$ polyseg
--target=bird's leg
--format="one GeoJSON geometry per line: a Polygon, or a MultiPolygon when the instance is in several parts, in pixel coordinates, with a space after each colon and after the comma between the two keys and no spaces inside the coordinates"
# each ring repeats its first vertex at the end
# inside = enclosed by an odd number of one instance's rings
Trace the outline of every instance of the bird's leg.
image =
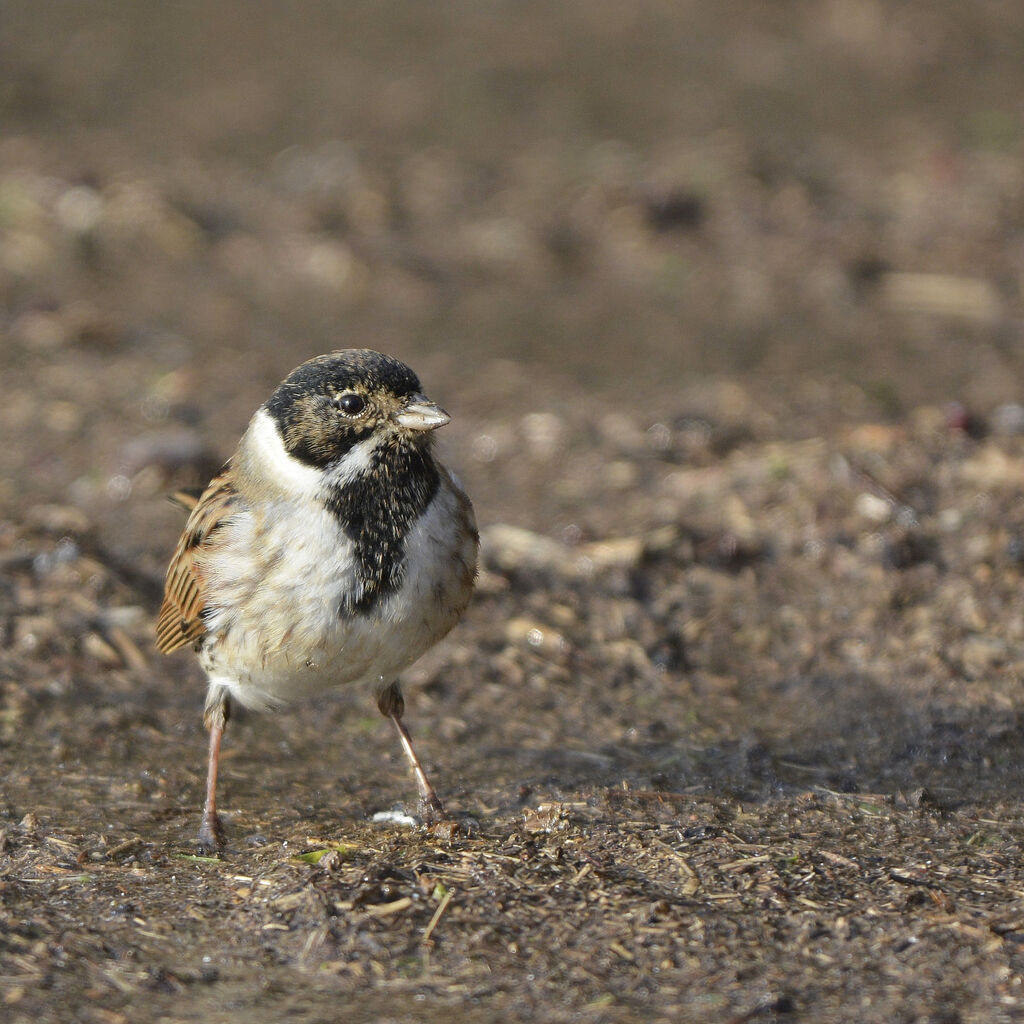
{"type": "Polygon", "coordinates": [[[198,839],[200,850],[207,855],[216,855],[223,851],[225,839],[221,822],[216,810],[216,789],[221,741],[230,713],[230,700],[224,688],[216,688],[208,696],[204,717],[204,722],[209,731],[209,745],[206,793],[198,839]]]}
{"type": "Polygon", "coordinates": [[[445,817],[445,811],[425,773],[423,767],[414,750],[409,733],[402,720],[404,712],[404,699],[397,681],[382,690],[378,698],[378,707],[381,713],[392,721],[396,728],[404,752],[412,768],[419,791],[421,816],[429,823],[441,822],[445,817]]]}

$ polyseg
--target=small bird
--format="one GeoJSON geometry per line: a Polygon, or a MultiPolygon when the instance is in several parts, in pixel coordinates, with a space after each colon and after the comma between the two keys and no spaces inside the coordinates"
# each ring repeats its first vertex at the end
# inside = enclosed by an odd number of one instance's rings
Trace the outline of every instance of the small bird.
{"type": "Polygon", "coordinates": [[[375,687],[378,709],[394,723],[417,782],[423,819],[436,822],[445,812],[417,757],[403,721],[404,700],[396,677],[452,629],[469,603],[476,573],[478,538],[471,502],[450,473],[433,457],[433,431],[451,421],[447,413],[424,396],[416,373],[397,359],[371,350],[355,349],[322,354],[294,369],[255,413],[234,454],[193,505],[169,566],[157,628],[157,648],[166,654],[191,644],[209,680],[203,721],[209,731],[208,776],[198,844],[208,854],[224,850],[224,832],[215,805],[220,744],[233,702],[267,711],[344,684],[375,687]]]}

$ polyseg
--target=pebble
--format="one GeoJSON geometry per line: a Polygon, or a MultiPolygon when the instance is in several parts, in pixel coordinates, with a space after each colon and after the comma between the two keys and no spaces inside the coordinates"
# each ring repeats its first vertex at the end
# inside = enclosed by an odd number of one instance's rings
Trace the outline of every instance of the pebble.
{"type": "Polygon", "coordinates": [[[1024,405],[1017,403],[1006,403],[996,408],[992,414],[991,419],[992,428],[995,434],[1010,436],[1024,434],[1024,405]]]}
{"type": "Polygon", "coordinates": [[[524,644],[531,648],[548,655],[556,655],[567,651],[570,645],[564,636],[556,630],[539,621],[524,617],[515,617],[506,622],[505,635],[510,643],[520,645],[524,644]]]}
{"type": "Polygon", "coordinates": [[[964,639],[961,649],[961,660],[965,670],[969,676],[976,678],[981,676],[1006,659],[1007,653],[1007,647],[1004,641],[994,636],[982,634],[971,634],[964,639]]]}
{"type": "Polygon", "coordinates": [[[482,531],[481,538],[484,558],[493,569],[506,573],[527,570],[552,572],[571,578],[586,578],[596,570],[633,567],[640,562],[649,541],[660,550],[674,533],[674,528],[654,530],[649,537],[631,536],[607,539],[571,547],[553,539],[526,529],[506,524],[493,524],[482,531]]]}

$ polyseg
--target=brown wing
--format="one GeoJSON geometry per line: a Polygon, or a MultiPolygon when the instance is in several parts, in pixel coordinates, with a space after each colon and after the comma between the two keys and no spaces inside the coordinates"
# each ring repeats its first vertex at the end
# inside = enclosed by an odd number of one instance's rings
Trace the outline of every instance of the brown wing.
{"type": "Polygon", "coordinates": [[[178,507],[189,513],[195,508],[204,492],[204,488],[184,488],[167,496],[167,500],[178,507]]]}
{"type": "Polygon", "coordinates": [[[205,601],[203,572],[197,557],[208,544],[233,511],[239,497],[230,479],[230,462],[212,481],[193,507],[177,545],[166,576],[164,600],[157,621],[156,631],[157,649],[164,653],[170,653],[188,644],[195,644],[206,633],[202,617],[205,601]]]}

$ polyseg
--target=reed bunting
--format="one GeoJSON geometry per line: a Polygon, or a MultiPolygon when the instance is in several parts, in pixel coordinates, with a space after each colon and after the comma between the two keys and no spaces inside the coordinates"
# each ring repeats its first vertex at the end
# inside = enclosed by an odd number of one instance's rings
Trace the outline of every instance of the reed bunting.
{"type": "Polygon", "coordinates": [[[198,843],[205,852],[221,852],[225,838],[215,804],[220,745],[233,701],[250,708],[274,709],[338,685],[367,685],[376,689],[378,709],[394,723],[417,782],[423,818],[436,821],[445,812],[415,753],[403,720],[404,702],[396,677],[453,628],[469,602],[476,571],[478,539],[471,502],[451,475],[432,455],[433,431],[449,422],[449,415],[424,396],[415,373],[397,359],[369,350],[343,350],[316,357],[293,370],[252,418],[235,454],[200,495],[187,501],[191,511],[169,567],[157,629],[157,646],[165,654],[192,645],[209,680],[204,719],[209,732],[208,777],[198,843]]]}

